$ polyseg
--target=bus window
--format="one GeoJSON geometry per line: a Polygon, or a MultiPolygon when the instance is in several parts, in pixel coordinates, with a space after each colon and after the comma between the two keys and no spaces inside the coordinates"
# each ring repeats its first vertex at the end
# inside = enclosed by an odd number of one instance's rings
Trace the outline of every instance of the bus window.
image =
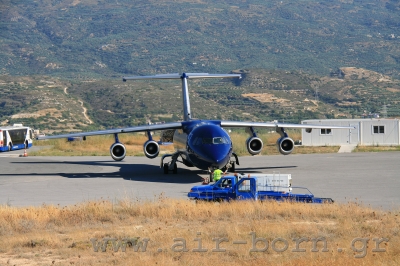
{"type": "Polygon", "coordinates": [[[2,136],[3,134],[3,145],[6,146],[7,146],[7,134],[6,133],[8,132],[4,131],[3,132],[2,136]]]}
{"type": "Polygon", "coordinates": [[[11,138],[12,143],[16,145],[17,144],[21,144],[25,143],[26,131],[26,129],[12,129],[8,131],[11,138]]]}
{"type": "Polygon", "coordinates": [[[4,143],[6,142],[5,139],[5,133],[4,135],[1,129],[0,132],[0,147],[1,147],[6,144],[4,143]]]}

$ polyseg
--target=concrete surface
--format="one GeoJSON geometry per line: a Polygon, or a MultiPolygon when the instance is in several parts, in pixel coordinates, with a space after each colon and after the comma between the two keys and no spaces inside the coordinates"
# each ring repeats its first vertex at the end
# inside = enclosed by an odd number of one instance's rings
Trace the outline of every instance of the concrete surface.
{"type": "Polygon", "coordinates": [[[358,145],[349,144],[347,145],[342,145],[339,150],[338,153],[351,153],[357,146],[358,145]]]}
{"type": "MultiPolygon", "coordinates": [[[[178,164],[178,174],[163,175],[163,171],[159,166],[160,158],[150,159],[143,157],[127,157],[121,162],[115,162],[109,157],[15,157],[24,152],[16,151],[9,153],[0,153],[0,204],[7,204],[11,206],[25,206],[47,204],[59,204],[63,206],[77,203],[88,200],[108,199],[115,201],[126,198],[133,199],[146,199],[153,200],[161,195],[176,198],[186,198],[187,193],[192,186],[201,184],[202,177],[208,175],[203,171],[178,164]]],[[[236,171],[246,173],[273,173],[292,174],[292,185],[306,187],[317,196],[333,198],[337,202],[343,203],[350,201],[385,209],[400,209],[400,162],[400,152],[383,152],[381,153],[345,153],[325,154],[257,156],[239,157],[240,164],[236,171]]]]}

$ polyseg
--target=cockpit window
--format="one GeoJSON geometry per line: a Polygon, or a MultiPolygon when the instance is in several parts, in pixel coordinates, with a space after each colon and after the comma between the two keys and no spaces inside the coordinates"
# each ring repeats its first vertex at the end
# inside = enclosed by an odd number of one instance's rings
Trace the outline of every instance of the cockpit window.
{"type": "Polygon", "coordinates": [[[224,139],[221,137],[217,137],[213,138],[213,143],[216,144],[223,144],[224,143],[224,139]]]}
{"type": "Polygon", "coordinates": [[[230,143],[228,139],[225,137],[216,137],[212,138],[196,138],[196,140],[194,142],[195,145],[208,144],[228,144],[230,143]]]}
{"type": "Polygon", "coordinates": [[[213,143],[213,139],[211,138],[202,138],[202,144],[212,144],[213,143]]]}

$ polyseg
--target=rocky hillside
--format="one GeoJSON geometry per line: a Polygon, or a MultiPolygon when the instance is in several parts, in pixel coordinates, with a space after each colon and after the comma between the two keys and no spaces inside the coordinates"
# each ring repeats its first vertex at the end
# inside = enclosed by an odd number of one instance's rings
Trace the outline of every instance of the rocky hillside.
{"type": "Polygon", "coordinates": [[[89,78],[114,77],[126,74],[140,74],[190,72],[212,72],[221,73],[236,69],[252,69],[256,68],[298,71],[322,75],[326,75],[340,67],[349,66],[367,69],[395,77],[400,76],[400,32],[400,2],[396,0],[319,0],[288,0],[284,1],[242,0],[201,1],[171,0],[160,1],[150,0],[64,0],[42,0],[36,1],[2,0],[0,6],[0,74],[21,75],[42,74],[84,80],[89,78]]]}
{"type": "MultiPolygon", "coordinates": [[[[400,81],[375,72],[357,68],[346,67],[339,69],[330,76],[320,76],[292,71],[274,71],[258,69],[232,71],[243,75],[241,80],[228,79],[214,80],[189,80],[189,86],[192,114],[194,118],[211,119],[266,121],[276,120],[297,123],[304,119],[323,118],[351,118],[370,117],[376,115],[391,117],[400,117],[399,103],[400,99],[400,81]]],[[[0,120],[3,124],[22,123],[50,132],[57,131],[73,131],[128,126],[153,122],[177,121],[182,119],[181,81],[155,81],[143,80],[124,82],[120,79],[77,81],[73,82],[51,77],[20,77],[0,76],[0,120]]]]}

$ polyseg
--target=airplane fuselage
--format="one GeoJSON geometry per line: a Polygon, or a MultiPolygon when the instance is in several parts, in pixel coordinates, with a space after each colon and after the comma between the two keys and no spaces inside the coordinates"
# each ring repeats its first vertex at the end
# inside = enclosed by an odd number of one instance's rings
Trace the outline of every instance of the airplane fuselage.
{"type": "Polygon", "coordinates": [[[200,169],[220,169],[226,166],[232,155],[232,142],[228,133],[220,125],[220,121],[213,121],[191,120],[189,121],[182,122],[183,126],[182,129],[176,130],[174,134],[174,143],[176,150],[180,152],[182,157],[187,165],[192,165],[200,169]]]}

